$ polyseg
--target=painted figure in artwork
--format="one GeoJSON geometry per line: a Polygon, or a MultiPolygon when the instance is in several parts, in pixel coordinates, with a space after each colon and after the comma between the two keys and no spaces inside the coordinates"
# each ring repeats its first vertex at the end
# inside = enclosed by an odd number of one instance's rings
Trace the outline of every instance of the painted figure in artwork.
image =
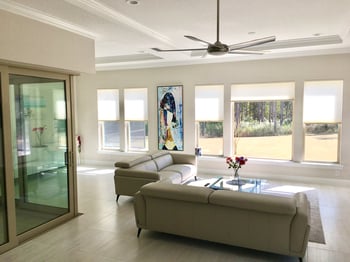
{"type": "Polygon", "coordinates": [[[176,116],[176,106],[174,97],[172,93],[170,92],[166,92],[160,102],[159,114],[160,128],[160,136],[161,142],[163,145],[163,150],[178,150],[177,146],[174,139],[173,133],[178,124],[176,116]]]}

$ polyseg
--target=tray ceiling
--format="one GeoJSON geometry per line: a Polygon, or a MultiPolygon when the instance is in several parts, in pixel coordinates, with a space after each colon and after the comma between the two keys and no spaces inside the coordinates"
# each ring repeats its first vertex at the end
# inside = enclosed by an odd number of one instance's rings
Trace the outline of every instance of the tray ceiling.
{"type": "Polygon", "coordinates": [[[221,0],[220,38],[223,42],[232,44],[274,35],[277,41],[252,50],[266,50],[265,55],[228,55],[215,57],[199,52],[158,53],[150,48],[156,47],[165,49],[192,48],[200,48],[205,47],[199,43],[182,37],[186,35],[192,35],[210,42],[216,42],[216,0],[203,0],[199,1],[189,0],[139,0],[139,5],[130,5],[124,0],[4,0],[0,0],[0,8],[21,15],[44,22],[91,38],[95,39],[96,70],[107,70],[123,68],[153,67],[186,64],[193,64],[273,58],[323,54],[346,53],[350,52],[350,0],[326,0],[290,1],[268,0],[263,1],[249,0],[221,0]]]}

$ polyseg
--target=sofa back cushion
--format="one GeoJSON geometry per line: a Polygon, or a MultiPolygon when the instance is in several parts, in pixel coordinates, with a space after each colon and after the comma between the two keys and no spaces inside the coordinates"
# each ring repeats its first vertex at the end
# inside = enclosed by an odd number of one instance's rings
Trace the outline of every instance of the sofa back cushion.
{"type": "Polygon", "coordinates": [[[168,154],[169,154],[169,152],[165,150],[156,150],[158,151],[154,151],[150,153],[149,152],[149,156],[153,159],[154,159],[161,156],[168,154]]]}
{"type": "Polygon", "coordinates": [[[149,161],[151,160],[151,156],[146,155],[144,156],[138,157],[130,160],[120,161],[119,161],[115,163],[115,167],[126,168],[131,168],[135,166],[144,162],[149,161]]]}
{"type": "Polygon", "coordinates": [[[173,159],[171,155],[172,154],[167,153],[153,159],[157,166],[158,170],[159,171],[163,169],[168,166],[173,164],[173,159]]]}
{"type": "Polygon", "coordinates": [[[236,208],[244,210],[254,210],[258,212],[272,213],[276,214],[292,216],[296,214],[296,200],[292,197],[284,197],[272,195],[260,194],[254,194],[250,193],[233,191],[225,190],[216,190],[210,197],[209,201],[211,204],[230,207],[236,208]]]}
{"type": "Polygon", "coordinates": [[[141,195],[147,198],[148,197],[163,199],[182,201],[194,202],[201,203],[208,203],[209,195],[215,190],[205,187],[197,187],[178,184],[165,183],[161,182],[156,182],[154,183],[150,183],[145,185],[140,189],[141,195]]]}
{"type": "Polygon", "coordinates": [[[157,167],[154,161],[153,160],[150,160],[143,162],[132,167],[131,169],[136,170],[150,171],[157,172],[157,167]]]}

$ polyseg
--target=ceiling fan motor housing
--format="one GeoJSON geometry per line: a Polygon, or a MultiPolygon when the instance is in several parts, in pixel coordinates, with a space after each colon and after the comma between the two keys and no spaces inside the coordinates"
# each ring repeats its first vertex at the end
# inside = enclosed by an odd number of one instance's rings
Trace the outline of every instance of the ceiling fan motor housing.
{"type": "Polygon", "coordinates": [[[216,56],[223,55],[229,52],[229,48],[228,45],[222,44],[221,42],[217,41],[215,44],[211,45],[208,46],[208,48],[207,52],[212,55],[218,55],[216,56]]]}

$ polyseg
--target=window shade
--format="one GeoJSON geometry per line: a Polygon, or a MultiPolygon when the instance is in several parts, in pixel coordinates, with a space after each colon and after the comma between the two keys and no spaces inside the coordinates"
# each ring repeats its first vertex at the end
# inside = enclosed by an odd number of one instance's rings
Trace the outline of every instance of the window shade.
{"type": "Polygon", "coordinates": [[[138,88],[134,89],[125,89],[124,96],[125,119],[125,120],[132,121],[144,121],[148,119],[147,95],[147,88],[138,88]]]}
{"type": "Polygon", "coordinates": [[[224,86],[195,86],[195,121],[223,121],[224,115],[224,86]]]}
{"type": "Polygon", "coordinates": [[[119,120],[119,90],[113,89],[108,90],[104,89],[105,90],[98,90],[98,120],[101,121],[112,121],[119,120]]]}
{"type": "Polygon", "coordinates": [[[342,121],[342,103],[343,81],[310,81],[304,83],[304,97],[303,118],[304,123],[338,123],[342,121]]]}
{"type": "Polygon", "coordinates": [[[284,82],[282,83],[274,83],[252,84],[239,84],[231,86],[231,101],[260,101],[283,100],[289,100],[294,99],[294,82],[284,82]]]}

